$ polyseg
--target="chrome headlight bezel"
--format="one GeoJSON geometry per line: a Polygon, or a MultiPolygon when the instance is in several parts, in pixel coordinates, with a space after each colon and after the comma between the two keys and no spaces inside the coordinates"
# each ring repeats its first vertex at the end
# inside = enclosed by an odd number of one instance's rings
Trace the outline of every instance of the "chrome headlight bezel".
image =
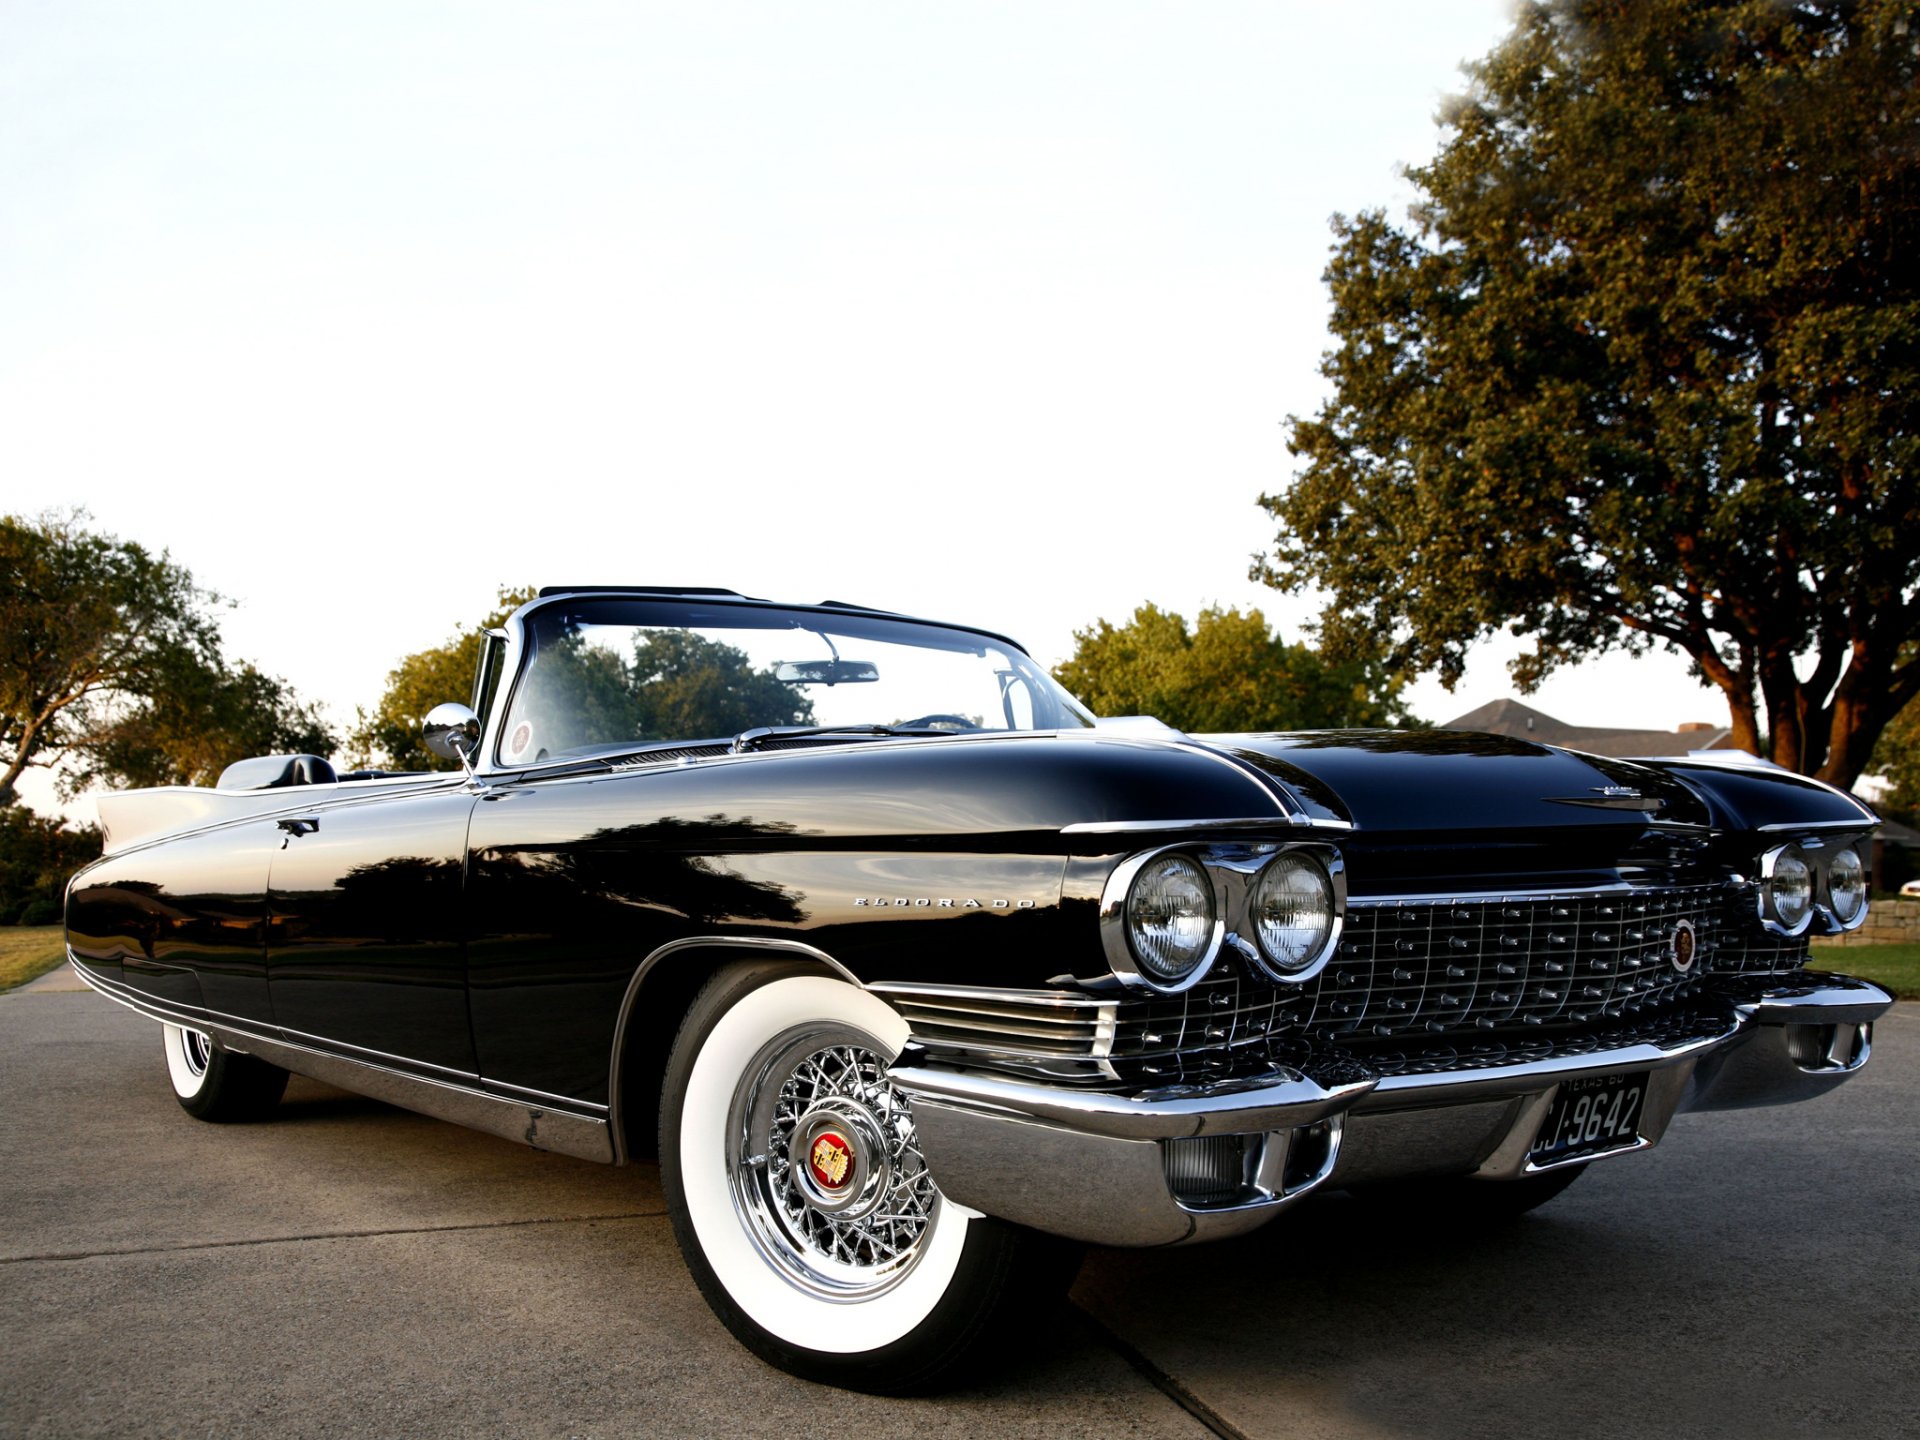
{"type": "Polygon", "coordinates": [[[1759,919],[1765,931],[1783,938],[1799,938],[1810,933],[1832,935],[1856,930],[1866,922],[1870,909],[1871,876],[1860,835],[1833,837],[1814,834],[1776,844],[1759,857],[1755,893],[1759,919]],[[1807,867],[1809,883],[1806,913],[1796,924],[1781,909],[1775,881],[1781,865],[1790,858],[1807,867]],[[1847,916],[1835,898],[1834,869],[1857,868],[1860,884],[1857,908],[1847,916]]]}
{"type": "Polygon", "coordinates": [[[1110,875],[1103,890],[1100,918],[1102,944],[1112,972],[1124,983],[1168,994],[1181,993],[1199,982],[1211,968],[1222,947],[1225,931],[1219,886],[1201,854],[1186,846],[1168,845],[1137,854],[1122,862],[1110,875]],[[1173,855],[1195,867],[1203,881],[1211,910],[1208,940],[1200,957],[1182,976],[1170,979],[1155,974],[1141,961],[1132,935],[1131,904],[1136,882],[1150,865],[1173,855]]]}
{"type": "Polygon", "coordinates": [[[1126,858],[1109,875],[1101,892],[1100,923],[1103,948],[1112,973],[1125,985],[1164,994],[1180,994],[1211,973],[1223,950],[1231,948],[1255,973],[1276,984],[1294,986],[1316,977],[1335,954],[1344,925],[1347,881],[1339,850],[1325,843],[1265,841],[1252,843],[1164,845],[1126,858]],[[1136,881],[1147,866],[1172,853],[1198,866],[1209,880],[1214,907],[1211,940],[1200,962],[1175,981],[1153,975],[1142,962],[1129,931],[1129,903],[1136,881]],[[1331,924],[1317,948],[1297,968],[1289,969],[1263,951],[1252,909],[1255,890],[1270,866],[1284,856],[1311,864],[1324,876],[1330,896],[1331,924]]]}
{"type": "Polygon", "coordinates": [[[1788,938],[1796,938],[1806,933],[1812,925],[1820,882],[1821,869],[1798,841],[1772,847],[1760,857],[1757,891],[1758,916],[1763,926],[1771,933],[1788,938]],[[1806,869],[1808,878],[1804,911],[1795,922],[1788,920],[1780,909],[1776,878],[1783,867],[1797,862],[1806,869]]]}
{"type": "Polygon", "coordinates": [[[1835,847],[1831,852],[1822,852],[1816,867],[1815,905],[1825,920],[1831,933],[1843,933],[1859,928],[1867,918],[1870,908],[1871,874],[1858,843],[1848,842],[1835,847]],[[1833,870],[1844,856],[1850,856],[1858,868],[1860,887],[1857,908],[1851,916],[1844,916],[1833,897],[1833,870]]]}
{"type": "Polygon", "coordinates": [[[1270,857],[1248,878],[1244,919],[1251,943],[1249,957],[1265,976],[1279,984],[1296,985],[1314,977],[1327,965],[1338,945],[1345,919],[1346,889],[1344,865],[1338,851],[1330,847],[1289,845],[1270,857]],[[1298,965],[1288,966],[1273,955],[1266,943],[1255,908],[1262,887],[1282,864],[1303,864],[1315,870],[1326,883],[1329,917],[1326,933],[1298,965]]]}

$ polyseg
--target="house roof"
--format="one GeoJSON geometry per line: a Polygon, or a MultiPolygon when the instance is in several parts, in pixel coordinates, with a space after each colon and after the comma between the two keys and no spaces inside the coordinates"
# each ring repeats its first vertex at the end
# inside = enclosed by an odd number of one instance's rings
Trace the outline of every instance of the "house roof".
{"type": "Polygon", "coordinates": [[[1478,731],[1533,740],[1612,757],[1678,755],[1695,750],[1729,748],[1730,726],[1698,725],[1674,731],[1627,729],[1571,725],[1512,699],[1498,699],[1445,723],[1442,728],[1478,731]]]}
{"type": "Polygon", "coordinates": [[[1882,816],[1876,838],[1904,849],[1920,849],[1920,832],[1896,820],[1882,816]]]}
{"type": "MultiPolygon", "coordinates": [[[[1729,744],[1730,727],[1697,724],[1674,731],[1617,729],[1571,725],[1512,699],[1498,699],[1447,722],[1439,728],[1476,731],[1525,739],[1611,757],[1675,757],[1697,750],[1737,748],[1729,744]]],[[[1920,831],[1883,816],[1876,838],[1903,849],[1920,849],[1920,831]]],[[[1877,813],[1880,807],[1866,801],[1877,813]]]]}

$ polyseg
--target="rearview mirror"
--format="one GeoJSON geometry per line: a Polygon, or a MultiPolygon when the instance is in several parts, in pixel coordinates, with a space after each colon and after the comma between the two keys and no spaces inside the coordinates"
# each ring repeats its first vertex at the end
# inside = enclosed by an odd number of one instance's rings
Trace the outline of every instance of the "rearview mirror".
{"type": "Polygon", "coordinates": [[[776,662],[773,673],[778,681],[789,684],[817,684],[866,683],[879,681],[878,667],[871,662],[842,659],[776,662]]]}

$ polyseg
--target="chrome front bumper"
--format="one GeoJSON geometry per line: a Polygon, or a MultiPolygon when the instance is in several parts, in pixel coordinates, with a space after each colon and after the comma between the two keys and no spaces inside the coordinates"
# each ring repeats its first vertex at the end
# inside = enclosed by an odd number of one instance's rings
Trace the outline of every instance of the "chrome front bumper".
{"type": "Polygon", "coordinates": [[[1315,1188],[1457,1173],[1496,1182],[1651,1148],[1679,1112],[1788,1103],[1823,1093],[1864,1067],[1870,1055],[1872,1024],[1893,1002],[1880,987],[1844,976],[1812,975],[1736,1005],[1689,1037],[1503,1065],[1403,1074],[1370,1074],[1362,1062],[1342,1062],[1320,1076],[1281,1067],[1255,1078],[1118,1095],[917,1063],[911,1050],[890,1074],[910,1102],[926,1161],[947,1199],[1046,1232],[1113,1246],[1159,1246],[1234,1236],[1257,1227],[1315,1188]],[[1538,1167],[1528,1157],[1560,1084],[1576,1079],[1643,1070],[1649,1079],[1636,1139],[1612,1149],[1538,1167]],[[1238,1177],[1202,1199],[1182,1187],[1196,1166],[1238,1177]]]}

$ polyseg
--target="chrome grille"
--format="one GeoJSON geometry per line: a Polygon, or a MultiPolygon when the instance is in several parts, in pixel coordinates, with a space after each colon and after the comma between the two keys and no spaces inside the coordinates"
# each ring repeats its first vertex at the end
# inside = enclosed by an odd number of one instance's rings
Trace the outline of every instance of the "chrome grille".
{"type": "Polygon", "coordinates": [[[1241,979],[1236,973],[1213,976],[1181,994],[1129,1000],[1122,1004],[1111,1054],[1128,1062],[1122,1073],[1148,1080],[1187,1079],[1200,1071],[1224,1073],[1236,1068],[1239,1055],[1265,1058],[1271,1039],[1298,1038],[1311,1011],[1311,998],[1304,990],[1241,979]]]}
{"type": "Polygon", "coordinates": [[[1747,899],[1721,884],[1599,892],[1351,902],[1339,949],[1322,974],[1299,986],[1276,986],[1224,967],[1184,994],[1131,999],[1122,1005],[1110,1058],[1116,1074],[1159,1084],[1234,1074],[1270,1060],[1285,1062],[1288,1046],[1323,1042],[1366,1043],[1368,1056],[1396,1042],[1433,1054],[1436,1046],[1467,1066],[1523,1052],[1529,1044],[1556,1045],[1567,1032],[1612,1030],[1679,1008],[1704,990],[1708,974],[1779,974],[1805,964],[1805,940],[1779,943],[1755,933],[1747,899]],[[1684,974],[1670,964],[1674,932],[1683,919],[1693,925],[1696,961],[1684,974]]]}
{"type": "Polygon", "coordinates": [[[1350,904],[1339,949],[1321,979],[1309,1028],[1320,1038],[1384,1037],[1552,1025],[1575,1026],[1620,1019],[1653,1003],[1694,993],[1718,951],[1727,892],[1717,885],[1614,892],[1350,904]],[[1692,926],[1696,961],[1684,974],[1670,964],[1674,933],[1683,920],[1692,926]]]}
{"type": "Polygon", "coordinates": [[[1759,930],[1750,917],[1751,912],[1744,906],[1739,908],[1746,923],[1729,925],[1713,967],[1717,973],[1772,975],[1784,974],[1804,967],[1810,956],[1807,936],[1784,938],[1759,930]]]}

